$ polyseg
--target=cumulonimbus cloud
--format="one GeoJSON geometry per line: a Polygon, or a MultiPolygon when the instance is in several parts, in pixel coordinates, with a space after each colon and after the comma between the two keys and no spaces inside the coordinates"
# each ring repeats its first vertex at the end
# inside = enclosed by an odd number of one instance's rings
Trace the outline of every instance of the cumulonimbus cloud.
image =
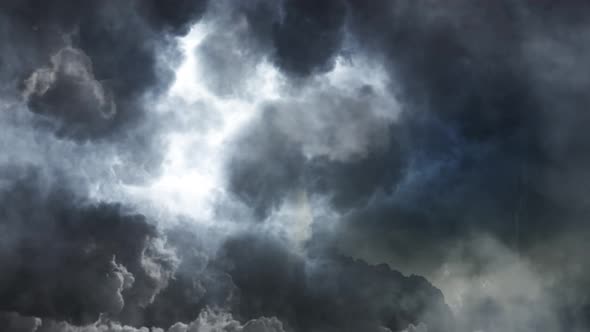
{"type": "Polygon", "coordinates": [[[442,4],[431,0],[362,2],[349,0],[161,1],[75,1],[7,0],[0,7],[0,319],[7,331],[442,331],[583,331],[589,327],[587,239],[588,104],[588,22],[586,2],[516,1],[479,4],[458,0],[442,4]]]}

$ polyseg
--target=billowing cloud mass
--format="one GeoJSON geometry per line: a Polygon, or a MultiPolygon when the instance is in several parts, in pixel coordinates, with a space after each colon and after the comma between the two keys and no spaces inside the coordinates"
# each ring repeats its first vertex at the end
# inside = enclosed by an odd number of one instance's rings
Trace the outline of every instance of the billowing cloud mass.
{"type": "Polygon", "coordinates": [[[4,0],[0,4],[0,331],[14,332],[460,332],[590,331],[590,264],[586,258],[589,246],[590,101],[590,43],[589,5],[583,1],[515,0],[494,2],[411,0],[375,1],[331,0],[179,0],[83,1],[4,0]]]}

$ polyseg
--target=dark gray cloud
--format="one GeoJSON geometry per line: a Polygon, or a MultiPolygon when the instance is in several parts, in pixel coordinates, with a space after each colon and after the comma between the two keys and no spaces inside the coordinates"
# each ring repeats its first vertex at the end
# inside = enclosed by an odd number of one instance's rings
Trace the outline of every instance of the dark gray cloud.
{"type": "MultiPolygon", "coordinates": [[[[263,139],[264,144],[250,144],[247,138],[239,141],[239,155],[254,156],[251,163],[237,157],[230,166],[233,189],[255,208],[266,205],[268,214],[288,196],[289,188],[302,188],[310,195],[329,199],[329,209],[336,211],[335,222],[329,222],[317,215],[311,246],[335,247],[347,254],[434,276],[450,258],[450,249],[477,234],[488,234],[542,269],[531,272],[561,277],[575,273],[582,280],[587,280],[587,267],[581,253],[571,252],[567,259],[581,268],[576,272],[561,273],[561,267],[548,253],[564,246],[567,241],[582,241],[575,234],[587,234],[586,170],[586,109],[589,102],[582,90],[588,88],[587,80],[578,74],[588,68],[586,47],[588,21],[574,12],[586,6],[575,2],[561,3],[501,2],[477,5],[464,1],[441,4],[431,1],[400,1],[369,4],[349,1],[341,35],[346,33],[346,46],[330,56],[354,57],[354,52],[382,60],[391,79],[391,91],[400,102],[402,111],[388,131],[388,149],[367,149],[368,153],[342,162],[319,156],[306,157],[300,141],[289,135],[281,121],[262,121],[247,132],[245,137],[261,137],[259,131],[275,139],[263,139]],[[274,178],[268,170],[276,168],[290,172],[274,178]]],[[[507,310],[502,304],[494,304],[493,296],[473,306],[490,304],[469,328],[490,328],[502,315],[491,314],[489,310],[507,310]],[[483,324],[483,317],[496,317],[483,324]]],[[[578,321],[587,299],[573,296],[562,309],[578,321]]],[[[325,120],[332,126],[346,127],[346,107],[340,107],[332,120],[325,120]]],[[[557,311],[553,304],[562,301],[543,284],[544,300],[551,302],[551,313],[557,311]]],[[[564,281],[559,281],[549,289],[584,289],[585,281],[571,287],[564,281]]],[[[555,328],[565,330],[573,326],[568,318],[560,317],[555,328]]],[[[507,329],[516,329],[543,323],[542,318],[534,324],[524,319],[507,329]]],[[[485,266],[485,259],[479,257],[462,257],[476,266],[485,266]]],[[[311,106],[316,114],[327,108],[320,101],[311,106]]],[[[289,74],[289,64],[279,62],[279,66],[289,74]]],[[[299,132],[305,132],[309,126],[302,126],[299,132]]],[[[367,128],[376,129],[370,121],[367,128]]],[[[475,268],[473,275],[483,273],[475,268]]],[[[330,137],[329,129],[322,138],[330,137]]]]}
{"type": "Polygon", "coordinates": [[[16,311],[23,314],[67,320],[79,323],[88,323],[96,320],[101,313],[118,314],[125,304],[146,306],[160,290],[165,287],[176,266],[175,255],[157,243],[157,231],[143,216],[127,212],[118,204],[86,202],[72,194],[62,182],[59,187],[38,174],[37,170],[11,171],[3,169],[1,194],[2,242],[0,260],[2,267],[0,309],[7,311],[16,311]]]}
{"type": "Polygon", "coordinates": [[[417,324],[420,320],[433,325],[431,331],[444,331],[452,326],[453,318],[440,292],[420,276],[406,277],[384,265],[370,266],[363,262],[344,257],[326,256],[305,258],[291,252],[277,240],[247,234],[229,240],[220,252],[219,264],[228,270],[237,288],[238,305],[234,310],[235,314],[247,318],[263,315],[279,317],[288,328],[297,331],[381,331],[384,327],[396,331],[406,327],[410,323],[417,324]]]}
{"type": "Polygon", "coordinates": [[[297,189],[302,183],[304,157],[299,146],[290,142],[287,136],[276,128],[273,123],[274,111],[270,109],[263,113],[259,121],[252,125],[252,129],[239,142],[230,164],[230,189],[248,205],[252,207],[259,217],[263,217],[269,213],[269,209],[275,208],[288,193],[297,189]],[[272,156],[273,160],[269,162],[262,161],[272,156]],[[243,149],[248,146],[256,149],[243,149]]]}
{"type": "Polygon", "coordinates": [[[138,3],[139,9],[144,11],[144,15],[148,16],[148,21],[159,30],[163,30],[178,35],[186,34],[194,22],[199,20],[208,7],[208,0],[198,0],[194,1],[182,0],[163,1],[152,0],[138,3]]]}
{"type": "Polygon", "coordinates": [[[207,240],[208,229],[197,230],[188,223],[169,230],[165,237],[142,216],[128,211],[121,205],[87,201],[68,190],[67,182],[59,182],[34,169],[5,168],[3,172],[1,218],[4,239],[0,257],[3,268],[0,309],[14,314],[3,315],[4,324],[14,331],[66,331],[70,329],[133,330],[133,326],[171,327],[171,331],[181,330],[194,319],[196,314],[210,307],[224,308],[246,323],[243,327],[236,320],[221,324],[231,330],[257,331],[264,328],[279,332],[283,326],[278,320],[257,320],[257,317],[277,317],[289,330],[304,331],[324,330],[379,331],[383,328],[400,329],[411,323],[417,324],[421,321],[434,325],[443,332],[454,320],[440,292],[420,276],[406,277],[384,265],[376,267],[344,257],[320,255],[307,258],[293,252],[291,248],[265,232],[240,235],[224,240],[216,254],[212,253],[207,240]],[[101,313],[122,323],[95,323],[101,313]],[[367,303],[360,308],[357,303],[367,303]]]}
{"type": "MultiPolygon", "coordinates": [[[[588,23],[576,22],[575,28],[559,19],[559,15],[540,10],[541,5],[496,2],[476,9],[466,2],[458,1],[449,6],[420,1],[370,13],[398,18],[388,27],[378,19],[363,22],[363,15],[353,16],[353,28],[361,32],[359,40],[374,43],[375,51],[387,55],[392,70],[400,82],[405,109],[400,121],[402,144],[409,160],[405,180],[395,184],[398,193],[388,197],[380,212],[370,205],[366,210],[385,219],[406,219],[404,210],[413,216],[407,224],[426,223],[447,224],[436,232],[488,231],[512,244],[518,236],[519,246],[527,247],[559,232],[584,227],[579,221],[586,213],[586,204],[578,199],[582,195],[579,186],[567,180],[571,177],[584,178],[583,174],[571,169],[587,164],[579,151],[587,140],[578,125],[585,122],[585,116],[580,113],[587,101],[575,92],[577,88],[563,92],[563,86],[585,86],[575,75],[563,76],[574,66],[584,67],[584,49],[574,48],[575,40],[555,37],[550,31],[569,34],[588,23]],[[533,54],[530,48],[538,43],[559,43],[553,49],[540,46],[533,54]],[[550,64],[543,61],[568,57],[568,61],[550,64]],[[568,171],[557,174],[551,169],[566,167],[568,171]],[[517,218],[522,230],[514,229],[517,218]]],[[[557,12],[570,10],[574,4],[563,4],[557,12]]],[[[375,230],[383,231],[381,223],[375,230]]],[[[368,8],[359,8],[360,14],[368,8]]],[[[432,227],[419,227],[425,231],[432,227]]]]}
{"type": "Polygon", "coordinates": [[[219,268],[215,260],[212,248],[217,247],[212,241],[217,241],[215,233],[205,228],[196,227],[187,222],[167,231],[166,235],[168,243],[173,243],[176,250],[179,263],[173,278],[168,285],[154,300],[151,304],[146,306],[141,315],[122,315],[123,321],[131,325],[158,326],[170,326],[178,322],[189,322],[195,319],[195,314],[208,307],[219,308],[231,308],[235,303],[235,294],[237,288],[227,271],[219,268]]]}
{"type": "Polygon", "coordinates": [[[319,1],[285,1],[282,10],[283,15],[278,22],[273,22],[271,37],[275,48],[277,64],[288,72],[304,75],[317,71],[323,71],[332,68],[334,55],[339,51],[343,37],[342,29],[346,13],[346,4],[340,0],[319,1]]]}
{"type": "Polygon", "coordinates": [[[143,104],[145,93],[156,93],[165,89],[173,78],[173,71],[158,61],[158,53],[168,52],[168,61],[175,62],[171,48],[171,37],[186,33],[190,24],[199,19],[206,6],[206,1],[175,1],[163,3],[159,1],[139,2],[135,1],[125,2],[109,1],[98,4],[81,4],[75,1],[58,1],[50,4],[44,1],[28,0],[24,1],[8,1],[2,4],[1,13],[4,18],[3,57],[8,82],[2,89],[22,89],[22,82],[28,78],[25,89],[31,111],[46,115],[56,122],[59,135],[76,139],[83,139],[104,137],[121,130],[128,130],[146,116],[143,104]],[[14,54],[15,48],[24,54],[14,54]]]}
{"type": "MultiPolygon", "coordinates": [[[[49,3],[42,1],[4,1],[0,6],[3,27],[1,36],[2,96],[8,106],[3,116],[21,119],[29,115],[22,114],[30,110],[31,116],[26,125],[5,124],[8,132],[13,129],[31,131],[36,135],[56,136],[41,139],[48,152],[58,146],[71,150],[66,140],[72,140],[82,149],[92,150],[105,163],[117,159],[134,167],[133,171],[119,170],[118,181],[128,182],[146,181],[148,174],[156,173],[163,159],[165,119],[153,112],[157,97],[167,89],[174,77],[173,68],[181,61],[174,37],[183,35],[191,24],[199,19],[206,8],[206,1],[143,2],[133,1],[123,3],[116,1],[87,4],[67,0],[49,3]]],[[[5,141],[7,145],[24,144],[38,145],[25,140],[29,133],[9,136],[5,141]]],[[[60,157],[66,160],[84,158],[68,153],[60,157]]],[[[91,165],[96,169],[108,165],[91,165]]]]}
{"type": "Polygon", "coordinates": [[[588,66],[590,26],[584,1],[499,1],[483,4],[460,0],[442,3],[432,0],[367,2],[343,0],[317,1],[105,1],[101,2],[10,0],[0,4],[0,238],[0,325],[15,331],[147,331],[197,331],[215,328],[225,331],[523,331],[582,331],[588,328],[590,266],[583,259],[587,250],[588,182],[588,66]],[[193,209],[166,210],[175,200],[193,203],[213,220],[177,216],[193,209]],[[197,72],[179,75],[179,90],[170,91],[178,65],[190,58],[197,72]]]}
{"type": "Polygon", "coordinates": [[[144,315],[131,320],[123,314],[123,322],[135,326],[168,326],[178,322],[190,322],[196,313],[210,307],[224,308],[241,321],[247,321],[261,317],[276,317],[284,324],[286,331],[381,331],[387,328],[397,332],[410,324],[424,323],[432,326],[431,331],[443,331],[452,330],[454,318],[441,293],[424,278],[414,275],[407,277],[385,265],[371,266],[362,261],[322,252],[321,256],[302,256],[296,253],[281,239],[264,232],[256,233],[240,233],[225,239],[214,255],[204,255],[207,250],[202,247],[206,241],[197,234],[190,234],[185,224],[182,229],[173,230],[168,235],[168,241],[176,246],[180,264],[168,287],[159,294],[145,309],[144,315]]]}
{"type": "Polygon", "coordinates": [[[315,1],[295,1],[288,0],[279,2],[279,5],[271,1],[256,1],[254,5],[238,5],[245,15],[254,35],[265,45],[269,48],[273,61],[285,71],[299,77],[330,70],[333,66],[335,57],[341,49],[344,36],[343,31],[347,10],[346,2],[341,0],[315,1]]]}
{"type": "MultiPolygon", "coordinates": [[[[368,198],[378,193],[378,200],[358,211],[368,211],[380,206],[390,211],[374,212],[390,220],[401,209],[426,220],[434,218],[460,223],[459,231],[481,228],[491,231],[507,241],[514,233],[512,223],[517,212],[526,231],[522,239],[542,237],[573,222],[585,213],[585,204],[577,198],[583,189],[569,180],[570,176],[584,178],[577,168],[584,164],[585,131],[580,128],[585,121],[582,111],[587,103],[584,96],[575,92],[587,82],[570,72],[576,66],[583,66],[584,47],[574,47],[576,41],[585,40],[585,35],[558,39],[550,31],[571,34],[585,22],[563,23],[559,16],[573,4],[562,5],[555,15],[539,9],[541,5],[497,3],[478,8],[461,1],[445,6],[426,1],[368,5],[351,2],[346,29],[356,40],[356,44],[368,47],[357,51],[385,57],[392,77],[396,80],[403,111],[388,137],[390,149],[371,151],[368,155],[341,162],[325,162],[320,158],[308,158],[303,162],[292,162],[304,154],[299,141],[288,136],[280,121],[262,121],[251,129],[250,136],[271,135],[274,139],[262,138],[260,143],[242,138],[240,147],[254,146],[247,152],[238,153],[252,156],[253,166],[239,158],[235,161],[236,192],[247,192],[239,181],[252,181],[252,197],[262,196],[267,186],[256,186],[255,178],[268,179],[277,186],[294,187],[305,173],[307,184],[319,182],[326,192],[334,191],[335,208],[353,208],[357,200],[345,198],[350,195],[368,198]],[[282,170],[293,170],[284,176],[274,179],[267,170],[275,166],[282,170]],[[539,26],[548,16],[553,20],[550,28],[539,26]],[[549,64],[551,55],[561,59],[549,64]],[[567,171],[556,174],[559,167],[565,167],[567,171]],[[561,216],[568,221],[551,222],[561,216]]],[[[335,114],[341,118],[327,119],[325,123],[346,125],[346,109],[341,106],[335,114]]],[[[317,114],[327,107],[319,102],[309,106],[317,114]]],[[[278,118],[270,111],[265,113],[264,119],[278,118]]],[[[312,185],[307,188],[313,193],[322,192],[312,185]]],[[[367,123],[367,128],[375,128],[375,124],[367,123]]],[[[274,202],[277,195],[267,195],[274,202]]]]}

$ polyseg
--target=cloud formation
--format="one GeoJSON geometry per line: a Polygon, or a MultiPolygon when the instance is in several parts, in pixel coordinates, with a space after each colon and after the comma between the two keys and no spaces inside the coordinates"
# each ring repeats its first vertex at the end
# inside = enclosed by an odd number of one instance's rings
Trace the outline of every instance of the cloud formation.
{"type": "Polygon", "coordinates": [[[588,141],[588,39],[590,28],[584,1],[500,1],[482,4],[463,1],[404,0],[365,2],[346,0],[105,1],[88,3],[76,1],[7,0],[0,4],[0,305],[0,326],[9,331],[159,331],[178,332],[201,331],[441,331],[586,331],[590,326],[588,244],[588,141]]]}
{"type": "Polygon", "coordinates": [[[66,322],[44,321],[36,317],[31,317],[21,316],[15,313],[7,313],[0,316],[1,326],[9,332],[165,332],[205,332],[209,331],[230,332],[284,332],[281,322],[275,318],[269,318],[263,317],[251,320],[243,324],[233,319],[231,314],[215,311],[210,309],[206,309],[201,312],[195,320],[187,324],[181,323],[176,323],[165,330],[161,328],[134,327],[120,324],[115,322],[109,321],[103,318],[93,323],[87,325],[77,326],[66,322]]]}

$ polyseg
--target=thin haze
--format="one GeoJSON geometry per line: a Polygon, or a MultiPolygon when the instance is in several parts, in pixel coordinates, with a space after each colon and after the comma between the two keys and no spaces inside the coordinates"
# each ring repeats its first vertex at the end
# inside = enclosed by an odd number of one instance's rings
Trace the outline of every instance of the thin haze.
{"type": "Polygon", "coordinates": [[[21,332],[575,332],[590,331],[589,195],[590,143],[589,125],[590,7],[585,1],[503,0],[490,2],[413,0],[369,1],[341,0],[103,0],[1,0],[0,13],[0,331],[21,332]]]}

